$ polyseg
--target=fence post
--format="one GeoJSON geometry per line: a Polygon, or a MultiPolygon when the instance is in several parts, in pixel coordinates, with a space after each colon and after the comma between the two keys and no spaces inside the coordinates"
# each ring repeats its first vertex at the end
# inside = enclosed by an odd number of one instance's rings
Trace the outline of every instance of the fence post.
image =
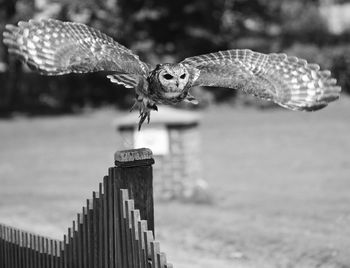
{"type": "Polygon", "coordinates": [[[141,219],[148,221],[148,229],[154,232],[154,223],[153,182],[152,165],[154,162],[152,151],[146,148],[142,148],[140,149],[136,149],[121,151],[117,151],[115,154],[115,162],[116,168],[114,177],[119,189],[128,189],[129,191],[130,198],[134,199],[136,209],[140,210],[141,219]]]}

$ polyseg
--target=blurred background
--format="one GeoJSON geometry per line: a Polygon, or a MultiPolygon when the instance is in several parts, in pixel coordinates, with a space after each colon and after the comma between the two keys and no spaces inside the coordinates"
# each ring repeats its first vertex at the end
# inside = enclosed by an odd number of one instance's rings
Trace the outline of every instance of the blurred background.
{"type": "MultiPolygon", "coordinates": [[[[65,0],[61,1],[41,0],[11,1],[1,0],[0,5],[0,32],[9,23],[16,23],[21,20],[52,18],[86,23],[108,34],[141,56],[142,60],[152,63],[181,61],[185,57],[232,48],[247,48],[262,52],[284,52],[317,63],[323,68],[330,69],[343,89],[341,100],[316,113],[298,113],[283,110],[270,103],[260,101],[232,90],[197,88],[194,93],[201,101],[201,105],[186,107],[200,111],[202,119],[198,127],[201,141],[201,157],[203,178],[207,183],[211,201],[204,204],[176,201],[157,202],[155,208],[157,237],[171,262],[178,267],[350,267],[350,138],[350,2],[342,0],[217,0],[213,1],[191,0],[164,1],[146,0],[65,0]]],[[[133,102],[134,92],[109,82],[103,74],[70,75],[54,77],[39,76],[7,54],[5,46],[0,43],[0,222],[60,239],[79,210],[113,162],[113,152],[127,145],[125,139],[118,134],[113,123],[126,115],[133,102]]]]}
{"type": "MultiPolygon", "coordinates": [[[[17,1],[3,1],[0,5],[0,32],[6,23],[15,23],[21,20],[52,18],[81,22],[97,28],[108,34],[141,56],[142,60],[152,63],[179,61],[186,57],[221,50],[235,48],[248,48],[262,52],[286,52],[293,55],[302,57],[310,61],[319,63],[321,67],[331,69],[346,93],[350,92],[349,60],[350,24],[349,14],[350,6],[346,1],[319,0],[309,1],[251,0],[185,1],[161,1],[87,0],[51,1],[47,0],[17,1]]],[[[0,115],[10,115],[14,112],[23,112],[29,114],[51,114],[76,111],[84,107],[98,107],[109,103],[125,109],[132,102],[133,94],[121,86],[118,89],[106,79],[104,74],[75,75],[56,77],[40,77],[23,68],[16,60],[8,57],[5,47],[1,43],[0,50],[0,80],[2,85],[0,95],[0,115]]],[[[230,90],[210,91],[208,98],[212,97],[217,101],[232,101],[236,95],[230,90]]]]}

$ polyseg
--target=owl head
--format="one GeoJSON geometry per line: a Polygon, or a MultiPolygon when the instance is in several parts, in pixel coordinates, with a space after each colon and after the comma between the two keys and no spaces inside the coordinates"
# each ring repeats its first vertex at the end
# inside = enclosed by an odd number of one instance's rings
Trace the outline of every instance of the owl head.
{"type": "Polygon", "coordinates": [[[184,93],[184,89],[185,90],[189,80],[189,73],[187,69],[181,64],[162,64],[157,66],[158,70],[157,73],[159,82],[161,86],[164,96],[170,98],[176,97],[184,93]]]}

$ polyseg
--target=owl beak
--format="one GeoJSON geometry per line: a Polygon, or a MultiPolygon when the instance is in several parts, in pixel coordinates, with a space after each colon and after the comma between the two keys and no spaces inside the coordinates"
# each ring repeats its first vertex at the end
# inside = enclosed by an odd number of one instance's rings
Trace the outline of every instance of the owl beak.
{"type": "Polygon", "coordinates": [[[180,86],[179,85],[179,81],[177,79],[176,83],[176,87],[180,86]]]}

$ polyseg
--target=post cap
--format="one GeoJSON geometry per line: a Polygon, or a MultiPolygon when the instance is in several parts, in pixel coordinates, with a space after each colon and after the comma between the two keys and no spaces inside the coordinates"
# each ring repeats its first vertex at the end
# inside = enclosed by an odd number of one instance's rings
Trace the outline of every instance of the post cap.
{"type": "Polygon", "coordinates": [[[151,150],[147,148],[140,148],[138,149],[133,149],[129,150],[117,151],[114,156],[115,164],[116,166],[125,167],[133,167],[138,166],[151,165],[154,163],[153,154],[151,150]]]}

